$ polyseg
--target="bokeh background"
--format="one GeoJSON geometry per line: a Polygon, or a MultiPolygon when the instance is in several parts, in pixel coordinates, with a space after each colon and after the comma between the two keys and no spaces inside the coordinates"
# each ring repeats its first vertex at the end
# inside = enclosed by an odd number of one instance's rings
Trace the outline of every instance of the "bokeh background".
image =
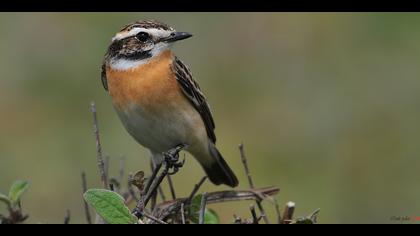
{"type": "MultiPolygon", "coordinates": [[[[168,23],[179,30],[192,32],[195,36],[174,46],[175,53],[187,63],[209,99],[217,125],[218,146],[241,180],[240,188],[248,188],[237,148],[238,143],[244,141],[255,182],[259,186],[277,185],[282,189],[278,199],[282,205],[291,200],[297,203],[296,216],[304,216],[321,207],[319,222],[324,223],[389,223],[392,216],[420,216],[420,144],[420,18],[420,14],[367,13],[0,13],[0,192],[6,192],[15,179],[28,179],[32,185],[23,200],[24,211],[30,214],[29,223],[62,223],[66,208],[71,210],[73,223],[84,223],[82,202],[80,173],[86,170],[90,188],[100,186],[96,163],[95,144],[92,132],[89,104],[92,100],[97,103],[103,148],[111,159],[111,172],[117,174],[120,156],[125,156],[128,171],[149,170],[148,152],[134,141],[122,127],[100,82],[100,66],[110,39],[121,26],[139,19],[157,19],[168,23]]],[[[196,161],[187,157],[187,165],[174,179],[179,196],[186,196],[203,174],[196,161]]],[[[248,206],[250,202],[214,206],[225,222],[231,222],[233,213],[249,218],[248,206]]],[[[203,190],[212,191],[226,189],[206,183],[203,190]]],[[[275,215],[270,204],[266,204],[271,218],[275,215]]]]}

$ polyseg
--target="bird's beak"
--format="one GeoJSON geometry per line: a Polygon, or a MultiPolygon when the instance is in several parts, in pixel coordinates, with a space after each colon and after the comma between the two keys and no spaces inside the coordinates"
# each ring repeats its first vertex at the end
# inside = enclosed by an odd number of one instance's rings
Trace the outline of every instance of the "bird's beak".
{"type": "Polygon", "coordinates": [[[172,34],[168,37],[164,39],[164,41],[169,43],[177,41],[186,39],[192,37],[193,35],[187,32],[173,32],[175,33],[170,33],[172,34]]]}

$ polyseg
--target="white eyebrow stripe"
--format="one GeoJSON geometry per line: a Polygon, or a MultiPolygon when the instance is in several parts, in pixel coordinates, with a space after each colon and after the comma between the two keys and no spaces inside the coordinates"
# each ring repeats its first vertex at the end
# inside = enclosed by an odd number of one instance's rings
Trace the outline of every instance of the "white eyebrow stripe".
{"type": "Polygon", "coordinates": [[[170,35],[173,31],[167,30],[158,29],[152,28],[146,29],[148,28],[134,28],[127,32],[120,32],[115,35],[115,37],[113,37],[112,41],[119,40],[133,36],[139,33],[140,32],[146,32],[153,36],[158,37],[166,37],[170,35]]]}

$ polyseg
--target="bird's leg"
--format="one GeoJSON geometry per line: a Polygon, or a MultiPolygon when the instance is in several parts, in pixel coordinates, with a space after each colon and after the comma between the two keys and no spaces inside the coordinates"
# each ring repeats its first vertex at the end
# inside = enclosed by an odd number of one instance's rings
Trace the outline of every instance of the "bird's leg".
{"type": "Polygon", "coordinates": [[[179,170],[185,163],[185,158],[183,161],[179,161],[179,153],[181,150],[186,148],[188,146],[185,144],[181,144],[177,146],[164,153],[163,152],[164,160],[165,164],[166,164],[165,168],[169,169],[173,169],[173,171],[169,172],[168,171],[168,175],[172,175],[176,174],[179,170]]]}
{"type": "Polygon", "coordinates": [[[168,175],[172,175],[178,172],[180,168],[185,164],[185,160],[179,162],[179,152],[188,146],[184,144],[180,144],[174,148],[164,153],[163,152],[165,167],[158,177],[157,174],[160,168],[159,164],[153,172],[152,177],[149,181],[145,189],[145,193],[138,202],[136,208],[131,212],[139,218],[142,217],[144,209],[151,198],[162,182],[164,178],[168,175]],[[168,171],[173,168],[172,172],[168,171]]]}

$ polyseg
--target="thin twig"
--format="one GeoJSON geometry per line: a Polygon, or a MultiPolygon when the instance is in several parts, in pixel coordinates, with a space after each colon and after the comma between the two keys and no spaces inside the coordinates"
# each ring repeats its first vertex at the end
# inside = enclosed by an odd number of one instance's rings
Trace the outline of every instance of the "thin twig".
{"type": "Polygon", "coordinates": [[[187,205],[191,203],[192,200],[201,187],[203,185],[207,178],[207,176],[203,176],[205,177],[202,177],[198,184],[196,184],[187,201],[187,205]]]}
{"type": "Polygon", "coordinates": [[[24,222],[29,216],[30,215],[24,214],[23,215],[22,209],[20,205],[20,203],[18,203],[18,209],[13,209],[10,207],[8,207],[9,212],[9,216],[6,218],[2,217],[4,222],[1,223],[3,224],[19,224],[24,222]]]}
{"type": "Polygon", "coordinates": [[[122,183],[124,179],[125,169],[125,158],[123,155],[120,159],[119,166],[119,182],[122,183]]]}
{"type": "Polygon", "coordinates": [[[248,165],[247,160],[244,149],[244,146],[242,142],[239,146],[240,154],[241,154],[241,158],[245,171],[245,172],[247,176],[250,188],[252,189],[254,188],[254,184],[250,172],[248,165]]]}
{"type": "Polygon", "coordinates": [[[153,211],[157,203],[157,200],[159,185],[156,191],[155,190],[151,198],[151,204],[150,208],[152,212],[153,211]]]}
{"type": "Polygon", "coordinates": [[[293,202],[288,202],[285,207],[282,219],[282,223],[285,224],[290,224],[292,221],[295,208],[295,203],[293,202]]]}
{"type": "Polygon", "coordinates": [[[318,209],[316,210],[308,216],[306,218],[310,220],[315,224],[317,223],[318,219],[318,215],[321,209],[318,209]]]}
{"type": "Polygon", "coordinates": [[[64,220],[64,224],[69,224],[70,223],[71,215],[70,210],[67,209],[66,212],[64,220]]]}
{"type": "Polygon", "coordinates": [[[167,178],[171,194],[173,200],[177,199],[176,198],[176,195],[175,190],[172,179],[170,175],[168,175],[167,178]]]}
{"type": "Polygon", "coordinates": [[[255,207],[256,206],[252,205],[251,204],[250,209],[252,217],[253,221],[252,219],[252,224],[258,224],[259,222],[256,211],[255,212],[255,207]]]}
{"type": "MultiPolygon", "coordinates": [[[[162,200],[162,201],[166,201],[166,197],[163,190],[161,186],[159,184],[158,191],[158,192],[162,200]]],[[[150,164],[152,172],[153,173],[155,168],[156,168],[154,163],[152,159],[150,162],[150,164]]]]}
{"type": "MultiPolygon", "coordinates": [[[[160,188],[160,184],[158,187],[158,190],[154,191],[152,196],[151,199],[151,210],[153,211],[157,203],[157,196],[159,191],[158,191],[160,188]]],[[[150,162],[150,166],[153,174],[155,168],[153,160],[151,160],[150,162]]]]}
{"type": "Polygon", "coordinates": [[[131,182],[132,178],[133,180],[133,175],[130,173],[128,176],[128,181],[127,186],[128,196],[126,200],[125,199],[125,204],[130,204],[133,200],[137,202],[139,201],[134,190],[133,185],[131,182]]]}
{"type": "Polygon", "coordinates": [[[143,215],[147,218],[156,222],[156,223],[163,224],[168,224],[168,223],[156,218],[157,217],[155,217],[144,212],[143,211],[143,215]]]}
{"type": "Polygon", "coordinates": [[[206,192],[202,194],[201,205],[200,204],[199,219],[199,224],[204,224],[205,222],[205,212],[206,208],[207,198],[208,193],[206,192]]]}
{"type": "MultiPolygon", "coordinates": [[[[101,141],[100,143],[99,126],[97,116],[97,112],[95,103],[93,101],[91,104],[91,110],[93,118],[93,129],[96,143],[96,147],[97,159],[98,167],[102,184],[104,189],[108,189],[109,186],[108,179],[106,172],[106,169],[103,155],[102,150],[101,141]]],[[[96,214],[95,224],[105,224],[105,221],[98,215],[100,214],[96,214]]]]}
{"type": "MultiPolygon", "coordinates": [[[[89,209],[89,206],[87,202],[85,200],[84,203],[84,208],[85,212],[86,220],[88,224],[92,224],[92,221],[89,209]]],[[[87,184],[86,173],[84,172],[82,172],[82,187],[83,195],[87,190],[87,184]]]]}
{"type": "Polygon", "coordinates": [[[234,220],[234,224],[242,224],[243,223],[241,217],[238,216],[234,214],[233,216],[234,220]]]}
{"type": "Polygon", "coordinates": [[[181,218],[182,224],[186,224],[185,211],[184,207],[184,203],[181,203],[181,211],[180,209],[181,213],[181,218]]]}
{"type": "Polygon", "coordinates": [[[163,190],[161,186],[158,187],[158,192],[160,196],[162,201],[165,202],[166,201],[166,197],[163,190]]]}
{"type": "Polygon", "coordinates": [[[105,176],[107,176],[107,177],[111,175],[109,175],[110,161],[110,156],[107,154],[102,155],[104,156],[104,164],[105,176]]]}
{"type": "Polygon", "coordinates": [[[118,193],[123,196],[125,194],[121,192],[121,187],[122,185],[117,178],[113,177],[109,179],[110,187],[111,190],[118,193]],[[111,184],[112,186],[112,187],[114,190],[111,189],[111,184]]]}
{"type": "MultiPolygon", "coordinates": [[[[227,202],[236,201],[255,200],[263,198],[264,199],[275,195],[279,193],[279,188],[275,187],[267,187],[265,188],[256,189],[245,191],[233,191],[235,190],[214,192],[208,193],[207,200],[207,204],[211,204],[227,202]]],[[[192,201],[188,198],[182,198],[176,200],[165,202],[157,205],[153,213],[154,216],[160,219],[164,219],[169,216],[173,215],[174,212],[178,213],[183,202],[187,207],[192,201]]]]}
{"type": "Polygon", "coordinates": [[[280,207],[278,203],[277,199],[274,200],[275,206],[275,207],[277,218],[277,223],[280,224],[282,223],[282,219],[281,214],[280,207]]]}
{"type": "MultiPolygon", "coordinates": [[[[157,178],[151,178],[148,182],[148,186],[146,186],[147,192],[145,189],[144,193],[137,203],[136,207],[133,211],[133,214],[140,218],[143,213],[144,215],[144,209],[147,205],[149,201],[152,197],[154,193],[157,189],[158,187],[169,172],[168,164],[167,166],[166,164],[165,167],[161,174],[157,178]]],[[[158,165],[155,169],[152,175],[152,177],[157,175],[157,173],[162,165],[158,165]]]]}
{"type": "Polygon", "coordinates": [[[101,144],[100,140],[99,129],[98,121],[97,117],[96,106],[94,102],[92,102],[91,105],[91,110],[93,117],[93,128],[96,142],[97,160],[102,184],[104,189],[108,189],[109,185],[108,183],[108,179],[106,174],[105,165],[103,157],[101,144]]]}
{"type": "MultiPolygon", "coordinates": [[[[248,165],[247,159],[245,154],[243,142],[239,145],[240,155],[241,153],[241,158],[248,180],[250,188],[253,189],[255,188],[251,173],[250,172],[248,165]]],[[[261,213],[265,223],[268,224],[270,223],[267,216],[265,211],[260,200],[256,200],[256,205],[257,203],[258,208],[261,213]]]]}
{"type": "Polygon", "coordinates": [[[154,180],[153,183],[150,187],[149,191],[148,191],[146,196],[144,198],[144,206],[146,206],[148,202],[151,198],[153,194],[157,189],[158,187],[162,182],[164,178],[168,175],[169,170],[166,165],[162,172],[157,178],[155,182],[154,180]]]}
{"type": "Polygon", "coordinates": [[[149,178],[147,183],[143,191],[142,195],[144,195],[148,193],[152,184],[154,181],[162,166],[162,163],[158,163],[160,164],[157,164],[155,168],[153,170],[151,177],[149,178]]]}

